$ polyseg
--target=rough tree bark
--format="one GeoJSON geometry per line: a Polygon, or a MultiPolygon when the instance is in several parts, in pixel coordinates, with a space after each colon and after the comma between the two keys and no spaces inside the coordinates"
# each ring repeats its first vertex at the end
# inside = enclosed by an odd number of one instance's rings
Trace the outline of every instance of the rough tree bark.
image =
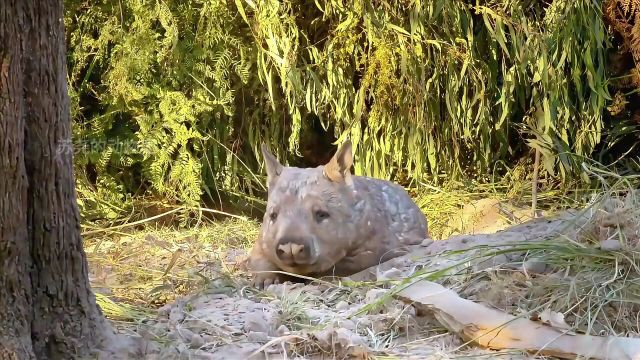
{"type": "Polygon", "coordinates": [[[86,257],[82,246],[72,164],[72,153],[66,144],[70,141],[70,116],[66,77],[66,65],[62,0],[1,0],[0,5],[0,358],[31,359],[67,359],[85,353],[98,344],[110,330],[96,302],[88,281],[86,257]]]}

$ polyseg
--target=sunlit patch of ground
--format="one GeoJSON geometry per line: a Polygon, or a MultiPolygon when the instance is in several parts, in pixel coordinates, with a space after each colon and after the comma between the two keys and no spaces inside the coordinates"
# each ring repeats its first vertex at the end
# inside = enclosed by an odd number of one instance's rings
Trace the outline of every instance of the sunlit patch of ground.
{"type": "Polygon", "coordinates": [[[176,298],[207,286],[211,282],[215,283],[233,281],[228,267],[234,265],[235,258],[234,254],[248,248],[257,236],[259,224],[251,220],[232,219],[191,229],[174,230],[165,228],[148,228],[129,233],[119,232],[111,232],[85,240],[85,247],[90,267],[90,278],[95,292],[106,296],[114,301],[148,309],[157,308],[176,298]]]}

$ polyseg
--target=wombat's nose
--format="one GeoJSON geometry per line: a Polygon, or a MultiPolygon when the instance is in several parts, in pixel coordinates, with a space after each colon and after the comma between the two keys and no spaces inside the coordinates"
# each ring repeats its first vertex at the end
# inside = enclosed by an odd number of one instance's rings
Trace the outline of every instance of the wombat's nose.
{"type": "Polygon", "coordinates": [[[278,242],[276,249],[276,253],[279,259],[288,264],[307,264],[311,257],[311,241],[307,239],[286,237],[282,237],[278,242]]]}

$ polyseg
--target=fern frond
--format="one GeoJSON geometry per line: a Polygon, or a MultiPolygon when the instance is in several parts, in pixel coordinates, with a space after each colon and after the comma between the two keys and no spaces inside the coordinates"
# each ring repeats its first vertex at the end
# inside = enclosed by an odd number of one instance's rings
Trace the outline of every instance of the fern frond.
{"type": "Polygon", "coordinates": [[[640,70],[640,0],[637,0],[638,4],[639,4],[637,10],[635,17],[635,22],[631,30],[630,39],[630,48],[636,63],[636,67],[640,70]]]}

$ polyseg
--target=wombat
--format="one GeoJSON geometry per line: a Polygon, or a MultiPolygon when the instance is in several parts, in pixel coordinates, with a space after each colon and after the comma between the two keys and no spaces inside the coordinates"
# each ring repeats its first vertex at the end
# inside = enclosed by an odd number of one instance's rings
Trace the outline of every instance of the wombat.
{"type": "Polygon", "coordinates": [[[402,247],[419,244],[429,236],[426,217],[402,187],[391,182],[368,177],[351,175],[350,170],[353,163],[352,143],[348,139],[337,151],[328,163],[314,168],[287,167],[280,164],[264,143],[261,149],[266,162],[268,197],[260,234],[250,253],[246,268],[253,273],[253,285],[259,288],[292,279],[284,274],[270,271],[282,271],[306,277],[339,276],[348,276],[405,253],[402,247]]]}

